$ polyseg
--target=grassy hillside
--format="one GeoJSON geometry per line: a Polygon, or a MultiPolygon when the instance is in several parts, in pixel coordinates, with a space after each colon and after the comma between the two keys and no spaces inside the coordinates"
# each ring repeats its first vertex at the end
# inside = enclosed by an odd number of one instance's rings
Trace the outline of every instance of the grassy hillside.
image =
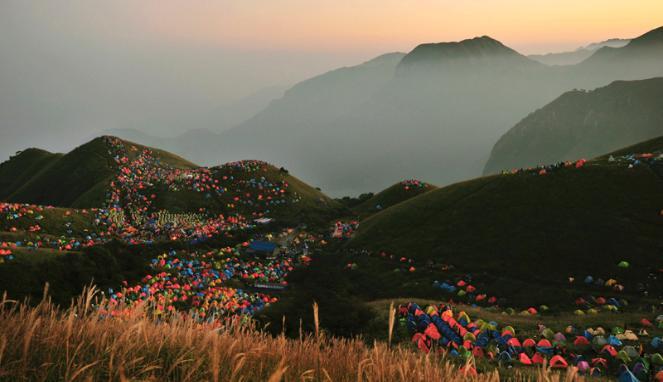
{"type": "Polygon", "coordinates": [[[5,200],[38,173],[48,168],[62,157],[62,154],[55,154],[39,149],[29,148],[12,157],[7,161],[0,164],[0,200],[5,200]]]}
{"type": "Polygon", "coordinates": [[[635,153],[650,153],[659,152],[663,146],[663,137],[659,137],[638,143],[625,148],[620,149],[596,159],[603,160],[608,159],[610,155],[614,156],[618,156],[627,155],[635,153]]]}
{"type": "Polygon", "coordinates": [[[541,109],[529,115],[501,137],[494,147],[484,170],[486,174],[495,173],[507,169],[526,167],[566,160],[571,160],[583,157],[592,157],[663,134],[663,77],[639,81],[618,81],[590,92],[576,90],[564,94],[554,101],[541,109]]]}
{"type": "Polygon", "coordinates": [[[423,182],[416,182],[412,183],[407,181],[403,181],[395,184],[377,194],[352,209],[359,214],[372,214],[419,195],[437,188],[436,186],[423,182]]]}
{"type": "Polygon", "coordinates": [[[254,198],[262,193],[264,197],[270,192],[274,194],[277,188],[283,189],[286,199],[281,199],[284,203],[265,206],[261,211],[269,211],[268,215],[288,223],[297,224],[301,222],[307,222],[325,224],[341,212],[342,206],[336,201],[290,174],[287,170],[278,168],[268,163],[257,161],[244,161],[223,165],[212,169],[215,178],[222,184],[227,184],[230,192],[224,195],[220,195],[220,200],[225,203],[230,202],[237,196],[251,198],[255,200],[254,204],[242,208],[245,213],[255,212],[256,208],[261,204],[254,198]],[[225,176],[232,181],[224,181],[225,176]]]}
{"type": "Polygon", "coordinates": [[[261,161],[242,161],[211,168],[200,167],[180,157],[162,150],[147,147],[112,137],[100,137],[66,154],[52,154],[36,149],[30,149],[0,165],[0,200],[72,208],[109,207],[109,197],[113,200],[112,204],[123,208],[125,212],[147,214],[163,210],[179,213],[206,213],[230,215],[239,213],[250,219],[265,216],[275,217],[283,222],[324,224],[339,213],[340,204],[281,169],[261,161]]]}
{"type": "MultiPolygon", "coordinates": [[[[551,293],[570,276],[583,278],[587,275],[605,278],[618,277],[620,281],[641,282],[663,265],[660,255],[663,250],[663,217],[659,214],[663,207],[663,181],[660,164],[650,166],[641,164],[631,168],[622,160],[610,162],[605,158],[589,162],[582,168],[564,167],[540,176],[537,171],[479,178],[432,191],[385,210],[363,221],[349,246],[387,251],[419,260],[453,264],[461,270],[479,274],[484,273],[505,285],[511,283],[510,293],[532,296],[551,293]],[[630,261],[631,267],[625,270],[617,269],[616,264],[622,260],[630,261]],[[532,290],[531,283],[547,285],[549,289],[532,290]]],[[[631,149],[643,149],[663,148],[658,140],[631,149]]]]}
{"type": "MultiPolygon", "coordinates": [[[[36,204],[78,208],[101,207],[105,199],[107,188],[117,171],[117,166],[109,151],[110,147],[103,136],[75,149],[67,154],[52,154],[36,149],[28,150],[2,164],[0,168],[0,195],[4,200],[36,204]],[[21,172],[22,176],[18,177],[14,174],[21,172]]],[[[177,168],[195,168],[194,164],[172,154],[153,148],[154,155],[159,158],[162,162],[177,168]]],[[[135,156],[147,147],[125,141],[124,143],[128,148],[129,157],[135,156]]]]}

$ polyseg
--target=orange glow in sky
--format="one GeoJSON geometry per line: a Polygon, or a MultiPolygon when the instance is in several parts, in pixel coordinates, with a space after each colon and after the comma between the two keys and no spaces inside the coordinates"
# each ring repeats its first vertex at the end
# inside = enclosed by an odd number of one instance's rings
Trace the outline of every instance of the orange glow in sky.
{"type": "Polygon", "coordinates": [[[431,0],[259,0],[224,1],[197,0],[177,1],[148,0],[128,3],[133,5],[135,19],[155,35],[165,38],[256,49],[282,49],[332,51],[353,51],[368,50],[378,52],[399,50],[406,51],[422,42],[451,41],[482,35],[489,35],[524,53],[534,53],[567,49],[614,37],[634,37],[663,24],[663,0],[469,0],[465,1],[431,0]]]}

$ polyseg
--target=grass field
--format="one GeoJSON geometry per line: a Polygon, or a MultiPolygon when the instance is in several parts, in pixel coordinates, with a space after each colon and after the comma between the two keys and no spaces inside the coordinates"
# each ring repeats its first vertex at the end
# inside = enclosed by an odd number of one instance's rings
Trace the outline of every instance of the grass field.
{"type": "Polygon", "coordinates": [[[359,214],[362,218],[370,215],[422,194],[433,190],[437,188],[436,186],[422,182],[422,186],[410,186],[399,182],[376,194],[367,200],[352,208],[354,212],[359,214]]]}
{"type": "Polygon", "coordinates": [[[514,297],[518,295],[529,296],[533,305],[555,299],[559,287],[568,288],[568,276],[581,280],[588,275],[605,279],[614,278],[634,289],[637,284],[648,279],[648,275],[663,267],[662,253],[663,219],[659,214],[663,206],[660,196],[663,192],[663,180],[654,169],[643,165],[630,169],[623,165],[591,162],[582,169],[566,168],[544,176],[534,174],[502,175],[480,178],[432,191],[378,213],[362,222],[357,233],[348,245],[354,248],[365,248],[413,258],[423,263],[429,261],[452,264],[460,270],[494,279],[493,284],[514,297]],[[622,259],[630,262],[631,268],[619,270],[616,266],[622,259]]]}
{"type": "MultiPolygon", "coordinates": [[[[173,319],[158,323],[144,318],[139,310],[132,316],[122,320],[104,318],[99,309],[105,302],[97,300],[93,290],[83,294],[68,310],[59,310],[46,300],[32,309],[7,299],[0,300],[0,381],[32,380],[49,381],[83,381],[106,380],[133,381],[417,381],[496,381],[501,378],[497,370],[474,377],[463,373],[457,365],[435,355],[424,355],[399,346],[390,347],[384,343],[367,344],[358,340],[335,339],[321,334],[305,334],[293,340],[280,336],[273,337],[251,325],[228,321],[220,325],[198,324],[191,321],[173,319]]],[[[576,380],[572,369],[563,376],[544,369],[535,368],[519,371],[508,371],[508,377],[515,381],[535,379],[541,381],[576,380]]]]}

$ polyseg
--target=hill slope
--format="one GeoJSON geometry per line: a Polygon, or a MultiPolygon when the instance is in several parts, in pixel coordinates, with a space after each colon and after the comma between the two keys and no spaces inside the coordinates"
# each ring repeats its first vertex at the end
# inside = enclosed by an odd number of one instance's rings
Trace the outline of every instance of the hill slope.
{"type": "Polygon", "coordinates": [[[0,164],[0,200],[6,200],[32,177],[51,166],[55,162],[63,156],[60,154],[55,154],[42,150],[34,148],[29,148],[12,157],[7,161],[0,164]]]}
{"type": "Polygon", "coordinates": [[[603,47],[610,47],[617,48],[625,46],[631,40],[625,39],[620,39],[617,38],[590,44],[584,47],[579,48],[573,51],[566,52],[532,55],[528,55],[529,58],[547,65],[575,65],[587,59],[599,49],[603,47]]]}
{"type": "Polygon", "coordinates": [[[390,187],[374,195],[367,200],[353,208],[354,211],[361,214],[369,214],[374,213],[415,197],[423,193],[428,192],[437,188],[436,186],[423,182],[415,180],[406,180],[393,185],[390,187]]]}
{"type": "Polygon", "coordinates": [[[644,34],[632,40],[623,47],[617,47],[605,46],[600,48],[590,57],[579,65],[580,68],[599,65],[612,66],[622,65],[627,62],[633,65],[647,66],[660,64],[660,61],[663,57],[663,27],[659,27],[644,34]]]}
{"type": "MultiPolygon", "coordinates": [[[[642,163],[629,169],[630,158],[620,157],[613,161],[603,158],[588,162],[582,167],[548,168],[548,175],[538,175],[539,170],[515,174],[484,177],[438,189],[401,203],[376,214],[362,222],[356,235],[350,242],[350,246],[386,251],[421,261],[432,261],[457,265],[460,270],[477,274],[485,273],[507,285],[515,285],[510,294],[533,294],[532,285],[547,285],[547,294],[570,276],[578,278],[592,275],[604,278],[617,277],[616,264],[623,259],[632,263],[631,269],[618,274],[620,281],[642,282],[649,272],[663,266],[659,255],[663,249],[663,217],[659,214],[663,206],[660,196],[663,192],[663,163],[660,158],[648,165],[642,163]],[[521,281],[515,284],[504,279],[521,281]]],[[[657,154],[663,152],[660,140],[632,148],[651,151],[655,144],[657,154]]]]}
{"type": "Polygon", "coordinates": [[[494,147],[484,170],[486,174],[497,172],[501,170],[594,156],[663,134],[663,77],[638,81],[618,81],[590,92],[576,91],[567,92],[554,101],[526,117],[500,138],[494,147]]]}
{"type": "MultiPolygon", "coordinates": [[[[95,139],[65,155],[49,153],[33,149],[27,150],[0,166],[0,194],[5,201],[78,208],[112,208],[124,211],[126,217],[137,214],[145,217],[163,210],[176,213],[196,213],[232,215],[240,214],[247,218],[270,216],[283,220],[325,221],[335,214],[340,205],[317,190],[291,175],[285,170],[260,161],[241,161],[210,168],[200,167],[166,151],[150,148],[112,137],[105,136],[95,139]]],[[[142,219],[131,224],[141,223],[142,219]]]]}
{"type": "MultiPolygon", "coordinates": [[[[117,167],[109,150],[108,137],[99,137],[65,155],[39,153],[40,160],[26,163],[24,156],[29,155],[34,155],[32,150],[24,152],[20,155],[2,164],[2,168],[8,170],[0,172],[1,186],[13,178],[14,184],[0,189],[0,196],[9,201],[80,208],[95,207],[102,207],[104,202],[108,186],[115,175],[117,167]],[[26,173],[25,177],[16,180],[9,171],[12,167],[26,173]]],[[[167,164],[179,168],[193,168],[197,166],[170,153],[159,150],[153,149],[155,156],[167,164]]],[[[147,148],[140,145],[125,141],[131,156],[147,148]]]]}

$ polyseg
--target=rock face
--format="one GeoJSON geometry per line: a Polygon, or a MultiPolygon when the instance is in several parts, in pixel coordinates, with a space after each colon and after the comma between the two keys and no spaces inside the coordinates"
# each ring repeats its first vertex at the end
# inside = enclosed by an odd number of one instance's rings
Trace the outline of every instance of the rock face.
{"type": "Polygon", "coordinates": [[[508,169],[526,167],[585,157],[591,157],[648,139],[663,135],[663,77],[638,81],[616,81],[608,86],[591,91],[571,91],[564,94],[554,101],[526,117],[500,138],[494,147],[483,173],[489,174],[508,169]]]}

